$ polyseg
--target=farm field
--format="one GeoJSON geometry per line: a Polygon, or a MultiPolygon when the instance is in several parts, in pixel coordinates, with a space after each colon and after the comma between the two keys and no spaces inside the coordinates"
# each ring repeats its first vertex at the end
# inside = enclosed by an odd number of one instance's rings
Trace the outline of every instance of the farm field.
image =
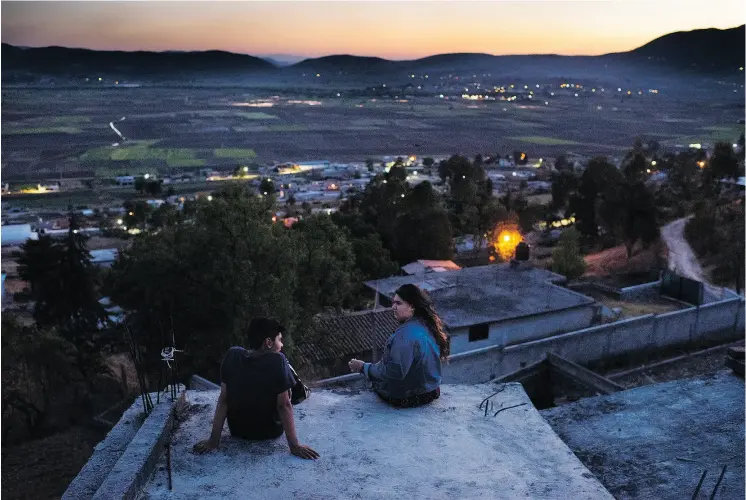
{"type": "Polygon", "coordinates": [[[688,102],[661,94],[629,98],[595,96],[586,98],[556,97],[530,104],[496,101],[444,100],[436,96],[399,99],[328,97],[267,93],[237,88],[137,88],[65,89],[2,89],[2,176],[9,181],[69,177],[103,177],[152,171],[166,172],[293,160],[363,161],[367,157],[413,154],[417,156],[526,151],[530,158],[568,154],[621,156],[639,136],[656,140],[666,147],[697,142],[736,141],[744,126],[735,124],[743,113],[743,97],[688,102]],[[110,126],[111,122],[127,140],[123,141],[110,126]]]}

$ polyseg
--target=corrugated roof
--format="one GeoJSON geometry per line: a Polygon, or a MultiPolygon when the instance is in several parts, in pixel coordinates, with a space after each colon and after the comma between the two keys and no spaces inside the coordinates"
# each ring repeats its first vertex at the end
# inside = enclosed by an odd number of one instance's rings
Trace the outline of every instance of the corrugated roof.
{"type": "Polygon", "coordinates": [[[391,309],[380,309],[373,311],[367,311],[336,316],[322,316],[316,319],[313,334],[315,341],[301,342],[296,345],[296,352],[302,363],[309,363],[330,360],[384,347],[387,341],[399,325],[391,309]]]}

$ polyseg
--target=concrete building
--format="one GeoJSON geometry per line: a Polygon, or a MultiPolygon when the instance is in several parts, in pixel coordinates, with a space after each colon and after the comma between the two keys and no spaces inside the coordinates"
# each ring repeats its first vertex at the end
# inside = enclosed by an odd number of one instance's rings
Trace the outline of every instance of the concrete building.
{"type": "Polygon", "coordinates": [[[594,300],[590,298],[557,285],[566,281],[563,276],[545,270],[522,267],[512,270],[508,264],[467,268],[455,271],[395,277],[366,282],[367,286],[376,292],[378,302],[384,306],[389,306],[397,288],[408,283],[415,284],[429,293],[441,318],[444,322],[451,336],[451,353],[456,354],[496,345],[511,345],[540,339],[567,332],[583,329],[591,325],[597,307],[594,300]]]}
{"type": "MultiPolygon", "coordinates": [[[[140,491],[129,487],[136,472],[145,479],[151,475],[123,456],[97,489],[95,498],[129,498],[126,494],[154,499],[178,498],[347,499],[355,498],[462,499],[550,499],[567,498],[604,500],[613,498],[543,420],[519,384],[507,384],[501,391],[492,384],[468,386],[441,386],[442,397],[430,405],[410,410],[387,407],[371,391],[315,389],[310,399],[294,408],[298,436],[322,456],[318,461],[305,463],[290,455],[284,438],[253,442],[224,436],[219,451],[208,456],[191,453],[192,445],[209,434],[218,391],[188,391],[189,410],[173,434],[169,460],[157,450],[146,456],[159,456],[153,476],[140,491]],[[486,399],[497,409],[520,405],[494,416],[477,407],[486,399]]],[[[86,498],[77,495],[87,477],[80,474],[62,498],[86,498]]],[[[135,439],[127,448],[131,455],[153,450],[148,441],[135,439]]],[[[159,421],[149,418],[151,425],[159,421]]]]}
{"type": "Polygon", "coordinates": [[[3,225],[0,229],[0,240],[2,246],[19,246],[26,242],[28,239],[37,240],[38,238],[38,233],[32,230],[31,224],[10,224],[8,225],[3,225]]]}
{"type": "Polygon", "coordinates": [[[90,250],[89,252],[91,256],[91,262],[96,265],[103,267],[110,267],[114,263],[116,259],[119,251],[115,248],[109,248],[111,249],[106,249],[90,250]]]}
{"type": "Polygon", "coordinates": [[[408,275],[419,275],[436,272],[438,273],[450,271],[456,271],[461,270],[461,267],[449,260],[445,261],[441,260],[425,260],[421,259],[401,267],[403,272],[408,275]]]}
{"type": "Polygon", "coordinates": [[[133,176],[118,176],[117,178],[116,176],[116,181],[117,185],[122,186],[132,186],[134,185],[135,177],[133,176]]]}

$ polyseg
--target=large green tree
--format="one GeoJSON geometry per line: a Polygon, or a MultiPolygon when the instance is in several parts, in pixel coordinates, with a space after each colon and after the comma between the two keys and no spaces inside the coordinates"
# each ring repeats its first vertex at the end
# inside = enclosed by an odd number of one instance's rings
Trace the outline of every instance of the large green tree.
{"type": "Polygon", "coordinates": [[[552,174],[552,183],[551,187],[552,201],[552,207],[556,210],[564,210],[571,196],[574,195],[578,188],[579,182],[578,177],[571,171],[565,170],[552,174]]]}
{"type": "Polygon", "coordinates": [[[2,426],[3,438],[12,442],[30,437],[40,437],[54,428],[65,426],[87,410],[88,396],[85,377],[79,368],[76,348],[52,330],[23,325],[10,314],[4,313],[2,319],[2,426]]]}
{"type": "Polygon", "coordinates": [[[53,240],[47,236],[41,236],[38,241],[29,240],[22,245],[19,260],[19,273],[21,278],[29,282],[35,303],[34,318],[40,327],[54,327],[67,339],[78,345],[91,339],[93,335],[107,320],[106,312],[100,303],[95,270],[86,244],[87,238],[79,229],[75,215],[71,215],[69,232],[62,241],[53,240]]]}
{"type": "Polygon", "coordinates": [[[565,276],[569,279],[579,278],[585,272],[586,266],[581,250],[579,241],[580,235],[576,229],[571,227],[563,231],[560,237],[558,244],[552,251],[552,271],[565,276]]]}
{"type": "Polygon", "coordinates": [[[214,376],[225,349],[243,341],[243,335],[253,316],[275,317],[289,328],[289,341],[305,332],[313,316],[324,308],[341,306],[353,277],[351,248],[343,233],[327,219],[312,218],[296,230],[272,223],[272,198],[250,196],[245,189],[231,188],[215,194],[212,201],[198,201],[190,223],[166,227],[160,233],[137,238],[131,248],[123,252],[112,268],[107,287],[114,301],[130,312],[130,326],[151,353],[171,344],[171,335],[175,337],[176,347],[185,350],[193,368],[214,376]]]}
{"type": "Polygon", "coordinates": [[[715,183],[722,179],[730,178],[735,179],[739,177],[741,170],[739,167],[739,159],[731,144],[721,142],[716,144],[713,150],[712,155],[705,171],[705,182],[715,183]]]}
{"type": "Polygon", "coordinates": [[[355,284],[355,256],[353,248],[344,231],[340,228],[326,215],[314,215],[296,223],[293,227],[297,263],[298,285],[295,296],[298,303],[313,310],[322,310],[327,307],[341,308],[348,298],[355,284]]]}
{"type": "Polygon", "coordinates": [[[599,225],[608,233],[614,231],[622,217],[619,211],[619,204],[623,196],[622,191],[625,181],[624,177],[615,166],[610,163],[603,157],[598,157],[589,161],[581,177],[576,195],[571,197],[569,211],[576,216],[578,230],[584,235],[595,238],[598,234],[599,225]]]}

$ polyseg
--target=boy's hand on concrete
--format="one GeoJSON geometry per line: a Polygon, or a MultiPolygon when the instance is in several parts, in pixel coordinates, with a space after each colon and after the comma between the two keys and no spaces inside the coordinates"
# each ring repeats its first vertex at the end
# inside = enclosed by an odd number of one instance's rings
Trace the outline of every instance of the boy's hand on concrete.
{"type": "Polygon", "coordinates": [[[219,442],[215,442],[210,439],[208,439],[199,442],[193,446],[193,453],[201,454],[212,451],[219,448],[219,442]]]}
{"type": "Polygon", "coordinates": [[[290,445],[290,450],[292,455],[305,459],[317,459],[321,456],[315,451],[307,446],[298,444],[298,445],[290,445]]]}

